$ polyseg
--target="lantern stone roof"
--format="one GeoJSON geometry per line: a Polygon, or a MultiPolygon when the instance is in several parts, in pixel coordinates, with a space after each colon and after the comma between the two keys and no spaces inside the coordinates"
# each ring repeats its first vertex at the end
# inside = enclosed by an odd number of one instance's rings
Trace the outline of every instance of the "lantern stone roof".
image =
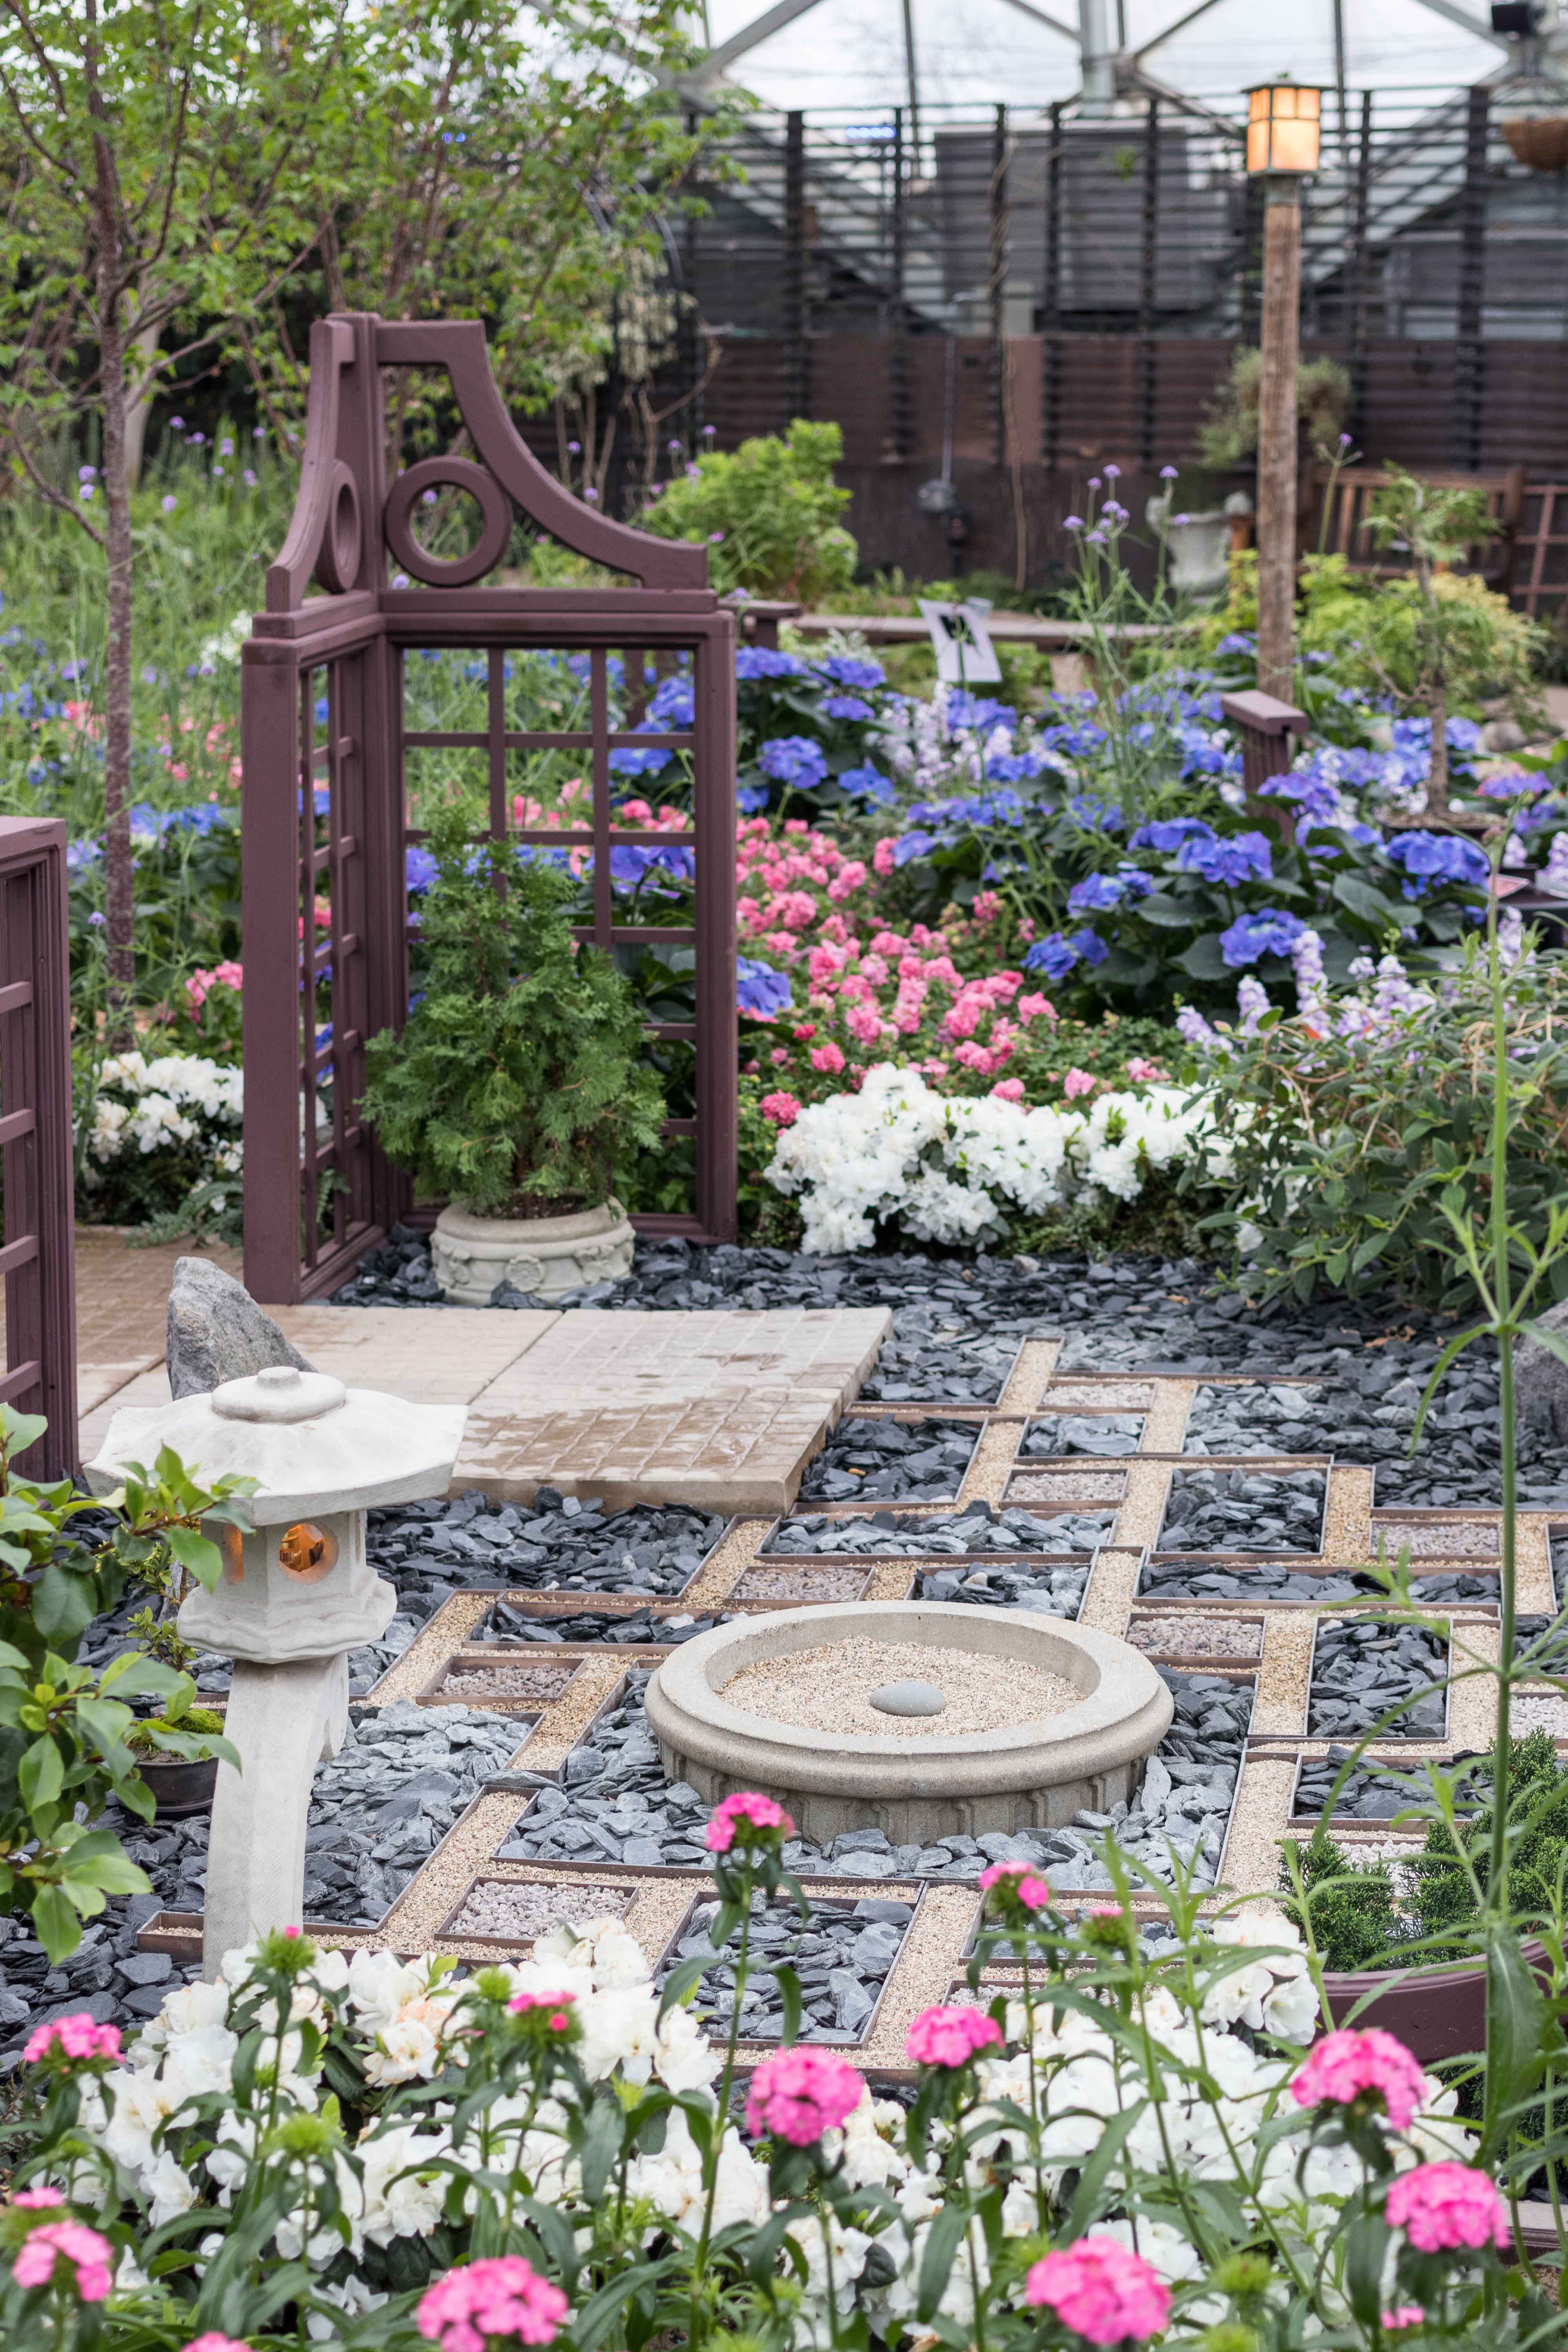
{"type": "Polygon", "coordinates": [[[446,1495],[468,1417],[462,1404],[418,1404],[378,1391],[347,1388],[334,1377],[278,1365],[161,1407],[122,1409],[114,1415],[99,1454],[85,1469],[93,1492],[107,1493],[121,1484],[128,1465],[136,1462],[151,1472],[160,1448],[171,1446],[193,1478],[209,1485],[226,1474],[256,1479],[257,1490],[244,1504],[252,1524],[258,1527],[446,1495]]]}

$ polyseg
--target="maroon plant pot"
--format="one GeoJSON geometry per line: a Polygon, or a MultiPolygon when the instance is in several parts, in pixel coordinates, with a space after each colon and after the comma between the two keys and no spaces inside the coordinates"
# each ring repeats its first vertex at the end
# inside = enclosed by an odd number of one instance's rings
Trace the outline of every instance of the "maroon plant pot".
{"type": "MultiPolygon", "coordinates": [[[[1483,1959],[1409,1970],[1325,1972],[1323,1985],[1330,2023],[1345,2025],[1358,2003],[1372,1996],[1352,2021],[1357,2031],[1375,2027],[1394,2034],[1425,2066],[1480,2053],[1485,2047],[1486,1970],[1483,1959]]],[[[1524,1958],[1539,1975],[1548,1964],[1545,1948],[1533,1939],[1522,1947],[1524,1958]]]]}

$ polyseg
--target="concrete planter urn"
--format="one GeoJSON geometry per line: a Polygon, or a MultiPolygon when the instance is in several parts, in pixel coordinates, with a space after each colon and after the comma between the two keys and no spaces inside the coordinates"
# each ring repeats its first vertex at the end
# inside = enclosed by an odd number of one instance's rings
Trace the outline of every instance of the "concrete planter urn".
{"type": "MultiPolygon", "coordinates": [[[[1173,592],[1194,595],[1211,594],[1224,588],[1227,582],[1231,528],[1231,514],[1219,509],[1166,521],[1165,544],[1169,584],[1173,592]]],[[[1149,500],[1146,516],[1151,527],[1157,530],[1168,504],[1167,499],[1157,498],[1149,500]]]]}
{"type": "Polygon", "coordinates": [[[487,1307],[497,1285],[506,1281],[519,1291],[552,1301],[590,1284],[618,1280],[631,1270],[636,1236],[621,1202],[612,1199],[603,1206],[560,1215],[512,1220],[481,1215],[450,1205],[440,1213],[433,1235],[433,1266],[444,1297],[454,1305],[487,1307]]]}

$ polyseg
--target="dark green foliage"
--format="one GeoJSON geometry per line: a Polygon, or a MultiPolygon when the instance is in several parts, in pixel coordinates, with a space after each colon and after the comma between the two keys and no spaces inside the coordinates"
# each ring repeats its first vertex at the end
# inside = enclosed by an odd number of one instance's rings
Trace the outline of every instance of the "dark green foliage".
{"type": "Polygon", "coordinates": [[[526,858],[511,842],[472,841],[470,814],[456,803],[438,815],[430,835],[438,871],[424,899],[422,938],[427,959],[425,992],[400,1034],[387,1030],[369,1041],[364,1108],[390,1157],[411,1171],[420,1197],[447,1196],[478,1213],[542,1213],[605,1203],[633,1151],[658,1150],[664,1104],[658,1079],[637,1061],[642,1024],[628,984],[605,954],[574,940],[569,912],[577,894],[574,877],[542,858],[526,858]]]}
{"type": "Polygon", "coordinates": [[[1410,1937],[1411,1927],[1395,1908],[1394,1880],[1384,1862],[1357,1865],[1321,1827],[1297,1853],[1303,1895],[1295,1895],[1288,1865],[1282,1865],[1280,1885],[1288,1893],[1284,1907],[1305,1928],[1309,1926],[1326,1969],[1338,1972],[1399,1964],[1391,1948],[1410,1937]]]}
{"type": "MultiPolygon", "coordinates": [[[[1508,1886],[1510,1911],[1516,1922],[1552,1916],[1561,1900],[1563,1866],[1568,1860],[1568,1764],[1559,1763],[1552,1736],[1542,1728],[1510,1743],[1507,1816],[1510,1828],[1508,1886]]],[[[1429,1825],[1424,1854],[1412,1865],[1419,1882],[1418,1903],[1426,1932],[1434,1933],[1473,1921],[1478,1908],[1469,1872],[1485,1890],[1489,1885],[1494,1758],[1476,1767],[1473,1784],[1479,1806],[1460,1823],[1460,1834],[1470,1868],[1467,1871],[1445,1822],[1429,1825]]]]}

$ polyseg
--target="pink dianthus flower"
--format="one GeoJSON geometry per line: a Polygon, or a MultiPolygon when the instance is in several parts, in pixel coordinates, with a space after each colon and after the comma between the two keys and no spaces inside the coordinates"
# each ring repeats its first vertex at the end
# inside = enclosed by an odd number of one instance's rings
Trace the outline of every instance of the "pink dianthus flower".
{"type": "Polygon", "coordinates": [[[745,1825],[752,1829],[778,1831],[786,1840],[794,1834],[794,1819],[774,1801],[757,1791],[740,1791],[724,1798],[714,1810],[705,1832],[705,1845],[710,1852],[727,1853],[734,1843],[738,1829],[745,1825]]]}
{"type": "Polygon", "coordinates": [[[1033,1912],[1047,1907],[1050,1899],[1048,1883],[1023,1861],[1005,1861],[991,1865],[980,1876],[979,1886],[983,1894],[996,1886],[1010,1891],[1026,1909],[1033,1912]]]}
{"type": "Polygon", "coordinates": [[[1489,2176],[1472,2167],[1452,2160],[1427,2163],[1398,2176],[1388,2191],[1384,2216],[1391,2226],[1404,2228],[1412,2246],[1424,2252],[1464,2247],[1506,2246],[1510,2237],[1505,2202],[1489,2176]]]}
{"type": "Polygon", "coordinates": [[[905,2038],[906,2053],[913,2063],[957,2069],[985,2049],[1003,2046],[1004,2035],[996,2021],[981,2010],[953,2005],[929,2007],[911,2022],[905,2038]]]}
{"type": "Polygon", "coordinates": [[[531,2346],[552,2342],[570,2306],[563,2290],[539,2276],[524,2258],[513,2255],[482,2259],[447,2273],[426,2290],[416,2311],[419,2334],[443,2347],[443,2352],[486,2352],[487,2338],[510,2336],[531,2346]]]}
{"type": "Polygon", "coordinates": [[[1166,1074],[1158,1063],[1144,1057],[1133,1057],[1127,1063],[1127,1077],[1134,1083],[1154,1083],[1163,1080],[1166,1074]]]}
{"type": "Polygon", "coordinates": [[[107,2239],[80,2221],[67,2220],[36,2227],[23,2242],[14,2259],[12,2274],[15,2284],[26,2290],[49,2284],[57,2278],[57,2263],[63,2261],[71,2266],[77,2294],[84,2304],[106,2301],[111,2286],[112,2247],[107,2239]]]}
{"type": "Polygon", "coordinates": [[[827,2129],[841,2127],[859,2103],[866,2085],[861,2073],[828,2050],[801,2044],[764,2059],[752,2074],[746,2111],[747,2128],[754,2134],[768,2133],[798,2147],[813,2146],[827,2129]]]}
{"type": "MultiPolygon", "coordinates": [[[[801,1103],[792,1093],[781,1090],[763,1097],[759,1107],[763,1116],[781,1129],[792,1125],[800,1116],[801,1103]]],[[[788,1060],[788,1053],[779,1048],[772,1058],[776,1062],[788,1060]]]]}
{"type": "Polygon", "coordinates": [[[182,2347],[182,2352],[251,2352],[251,2347],[217,2331],[208,2331],[182,2347]]]}
{"type": "Polygon", "coordinates": [[[1041,992],[1036,992],[1018,996],[1016,1009],[1019,1017],[1026,1021],[1042,1018],[1053,1023],[1058,1019],[1053,1003],[1041,992]]]}
{"type": "Polygon", "coordinates": [[[1093,1075],[1075,1066],[1068,1072],[1063,1080],[1063,1094],[1069,1099],[1090,1094],[1095,1090],[1098,1081],[1093,1075]]]}
{"type": "Polygon", "coordinates": [[[829,885],[827,894],[830,899],[837,901],[847,899],[861,887],[867,877],[867,868],[862,861],[856,859],[846,860],[829,885]]]}
{"type": "Polygon", "coordinates": [[[508,2003],[509,2011],[517,2015],[533,2010],[544,2010],[551,2012],[547,2020],[548,2031],[562,2034],[568,2032],[572,2021],[570,2012],[577,1996],[572,1991],[543,1993],[524,1990],[516,1994],[508,2003]]]}
{"type": "Polygon", "coordinates": [[[50,2020],[32,2032],[23,2053],[29,2063],[44,2061],[56,2047],[68,2060],[118,2059],[121,2055],[121,2033],[113,2024],[100,2024],[86,2011],[50,2020]]]}
{"type": "Polygon", "coordinates": [[[1001,1081],[988,1091],[993,1097],[1014,1103],[1021,1103],[1024,1094],[1024,1081],[1016,1077],[1001,1081]]]}
{"type": "Polygon", "coordinates": [[[1426,2315],[1424,2307],[1416,2305],[1402,2305],[1381,2313],[1381,2325],[1384,2331],[1392,2332],[1400,2331],[1424,2324],[1426,2315]]]}
{"type": "Polygon", "coordinates": [[[65,2203],[63,2193],[58,2189],[45,2184],[35,2188],[18,2192],[12,2201],[16,2207],[31,2210],[56,2209],[65,2203]]]}
{"type": "Polygon", "coordinates": [[[1421,2108],[1426,2094],[1424,2072],[1406,2047],[1385,2030],[1373,2029],[1340,2029],[1327,2033],[1315,2044],[1289,2086],[1299,2106],[1307,2107],[1327,2103],[1349,2105],[1366,2093],[1381,2094],[1388,2118],[1397,2130],[1404,2130],[1421,2108]]]}
{"type": "Polygon", "coordinates": [[[1102,2345],[1147,2340],[1165,2329],[1171,2308],[1170,2290],[1147,2261],[1107,2234],[1092,2234],[1044,2256],[1029,2269],[1024,2298],[1030,2306],[1052,2308],[1063,2325],[1092,2344],[1102,2345]]]}
{"type": "Polygon", "coordinates": [[[895,870],[896,836],[889,835],[879,839],[873,852],[873,866],[877,875],[885,877],[895,870]]]}
{"type": "Polygon", "coordinates": [[[829,1039],[821,1045],[813,1048],[810,1056],[813,1067],[823,1073],[835,1075],[844,1070],[846,1058],[841,1049],[829,1039]]]}

